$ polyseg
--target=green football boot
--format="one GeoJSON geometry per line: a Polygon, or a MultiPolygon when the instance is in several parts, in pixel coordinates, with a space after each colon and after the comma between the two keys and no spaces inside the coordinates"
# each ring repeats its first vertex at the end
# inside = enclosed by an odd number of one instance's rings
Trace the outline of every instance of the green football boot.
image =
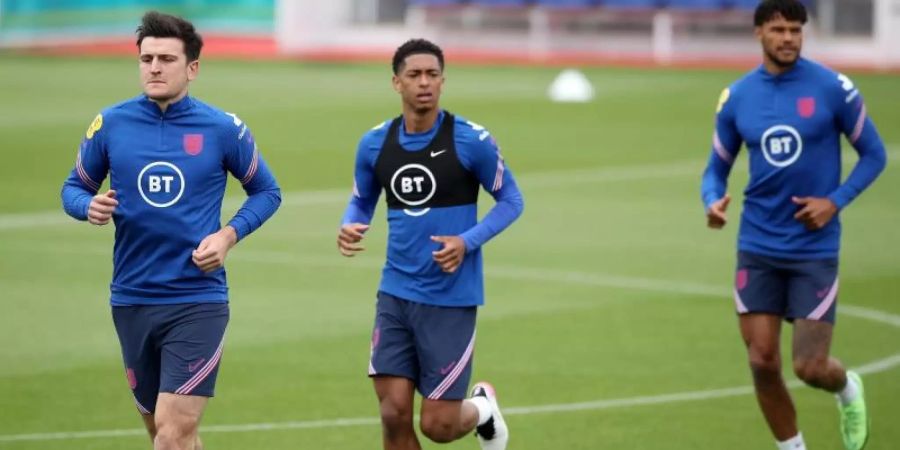
{"type": "Polygon", "coordinates": [[[857,372],[847,371],[847,378],[855,383],[859,390],[859,395],[855,400],[846,406],[838,402],[841,416],[840,430],[846,450],[862,450],[866,445],[869,435],[869,424],[864,396],[863,382],[857,372]]]}

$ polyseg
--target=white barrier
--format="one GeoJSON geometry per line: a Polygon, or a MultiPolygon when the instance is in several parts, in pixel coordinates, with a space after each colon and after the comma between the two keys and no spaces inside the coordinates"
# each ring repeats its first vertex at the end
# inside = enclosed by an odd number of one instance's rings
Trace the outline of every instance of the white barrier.
{"type": "MultiPolygon", "coordinates": [[[[280,50],[287,54],[297,54],[339,51],[384,53],[390,51],[409,37],[423,37],[435,40],[447,49],[462,52],[501,54],[509,57],[537,61],[550,60],[557,56],[575,53],[602,60],[603,56],[656,63],[662,65],[687,61],[704,61],[713,64],[717,61],[751,60],[759,57],[759,47],[752,37],[752,12],[725,10],[719,13],[660,10],[624,15],[600,9],[582,12],[560,12],[535,6],[521,9],[486,9],[471,5],[451,7],[412,7],[407,11],[405,24],[354,23],[354,9],[377,10],[379,0],[277,0],[276,37],[280,50]],[[612,26],[608,32],[603,25],[617,25],[622,17],[646,27],[642,33],[623,33],[612,26]],[[567,20],[583,24],[597,21],[591,33],[569,33],[565,26],[567,20]],[[732,30],[721,34],[691,33],[696,28],[707,29],[711,24],[732,30]],[[514,26],[496,26],[504,20],[514,26]]],[[[837,37],[824,35],[814,20],[807,26],[805,54],[815,59],[841,66],[861,66],[876,69],[900,69],[900,10],[900,0],[874,0],[874,33],[869,37],[837,37]]]]}

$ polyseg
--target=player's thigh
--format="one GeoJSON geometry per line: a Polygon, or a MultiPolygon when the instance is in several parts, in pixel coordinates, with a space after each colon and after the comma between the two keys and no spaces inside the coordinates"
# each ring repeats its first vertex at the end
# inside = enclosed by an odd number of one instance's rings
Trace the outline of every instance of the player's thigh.
{"type": "Polygon", "coordinates": [[[182,395],[163,392],[159,394],[155,416],[157,427],[160,428],[171,426],[179,430],[184,434],[195,433],[204,410],[208,402],[208,397],[204,396],[188,395],[182,395]]]}
{"type": "Polygon", "coordinates": [[[747,313],[739,315],[739,324],[742,338],[750,354],[751,359],[760,359],[765,360],[775,358],[777,359],[780,352],[780,338],[783,318],[777,315],[764,313],[747,313]]]}
{"type": "Polygon", "coordinates": [[[791,264],[788,291],[788,317],[792,319],[802,319],[825,322],[833,324],[835,320],[838,292],[838,259],[834,258],[796,261],[791,264]]]}
{"type": "Polygon", "coordinates": [[[414,402],[415,388],[414,382],[408,378],[386,375],[372,376],[374,390],[380,403],[387,402],[397,408],[407,408],[411,411],[414,402]]]}
{"type": "Polygon", "coordinates": [[[826,321],[799,319],[794,322],[794,332],[792,348],[794,362],[798,363],[816,361],[825,361],[829,356],[831,344],[833,336],[833,324],[826,321]]]}
{"type": "Polygon", "coordinates": [[[424,397],[421,405],[420,422],[423,427],[436,426],[449,426],[454,428],[460,425],[462,414],[463,400],[432,400],[424,397]]]}
{"type": "Polygon", "coordinates": [[[161,356],[160,373],[160,391],[185,396],[195,396],[210,397],[214,396],[215,385],[220,361],[223,353],[225,331],[229,317],[229,308],[227,303],[200,303],[196,304],[172,305],[159,306],[166,311],[165,327],[160,338],[161,356]]]}
{"type": "Polygon", "coordinates": [[[112,317],[119,340],[125,369],[126,378],[133,395],[137,409],[142,415],[149,416],[154,412],[160,387],[160,353],[157,346],[155,330],[157,325],[153,307],[141,305],[112,307],[112,317]]]}
{"type": "Polygon", "coordinates": [[[471,373],[475,339],[477,307],[445,307],[420,304],[416,304],[414,316],[416,349],[419,359],[420,373],[417,387],[424,398],[431,400],[460,400],[466,397],[471,373]]]}
{"type": "Polygon", "coordinates": [[[378,383],[377,379],[381,377],[401,377],[415,382],[419,375],[419,366],[412,329],[408,315],[410,302],[398,298],[380,291],[377,295],[376,311],[370,348],[369,376],[375,378],[376,388],[378,383]]]}
{"type": "Polygon", "coordinates": [[[734,295],[735,306],[738,314],[757,313],[763,313],[784,316],[787,310],[787,281],[780,267],[781,260],[762,255],[742,251],[738,252],[735,276],[734,295]]]}

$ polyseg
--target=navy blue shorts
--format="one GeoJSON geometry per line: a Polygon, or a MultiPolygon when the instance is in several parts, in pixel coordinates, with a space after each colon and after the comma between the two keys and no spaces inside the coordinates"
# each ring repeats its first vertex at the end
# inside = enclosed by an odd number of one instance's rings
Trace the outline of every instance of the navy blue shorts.
{"type": "Polygon", "coordinates": [[[380,291],[377,297],[376,315],[371,344],[371,356],[369,366],[369,376],[383,375],[404,377],[412,380],[423,397],[433,400],[458,400],[466,398],[472,367],[472,357],[474,348],[477,307],[447,307],[431,305],[404,300],[380,291]]]}
{"type": "Polygon", "coordinates": [[[227,303],[192,303],[190,304],[113,306],[112,311],[113,320],[120,341],[127,379],[139,411],[143,414],[153,414],[159,392],[199,396],[212,397],[223,347],[224,332],[229,318],[229,307],[227,303]]]}
{"type": "Polygon", "coordinates": [[[838,258],[807,260],[795,260],[771,257],[740,251],[738,257],[734,293],[735,304],[739,314],[750,313],[769,313],[783,317],[788,320],[803,319],[834,323],[838,290],[838,258]]]}

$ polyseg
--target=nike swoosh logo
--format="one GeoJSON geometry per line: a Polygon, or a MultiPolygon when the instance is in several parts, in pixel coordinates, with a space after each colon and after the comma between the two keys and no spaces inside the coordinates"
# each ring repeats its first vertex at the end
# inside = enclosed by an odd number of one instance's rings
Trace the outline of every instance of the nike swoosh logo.
{"type": "Polygon", "coordinates": [[[206,361],[205,358],[201,358],[201,359],[193,363],[188,363],[188,368],[190,372],[194,372],[197,368],[206,361]]]}
{"type": "Polygon", "coordinates": [[[436,151],[438,152],[432,151],[429,155],[433,158],[447,151],[446,149],[442,149],[444,150],[436,151]]]}
{"type": "Polygon", "coordinates": [[[446,375],[451,371],[454,366],[456,362],[457,361],[453,361],[445,368],[440,368],[440,371],[441,375],[446,375]]]}

